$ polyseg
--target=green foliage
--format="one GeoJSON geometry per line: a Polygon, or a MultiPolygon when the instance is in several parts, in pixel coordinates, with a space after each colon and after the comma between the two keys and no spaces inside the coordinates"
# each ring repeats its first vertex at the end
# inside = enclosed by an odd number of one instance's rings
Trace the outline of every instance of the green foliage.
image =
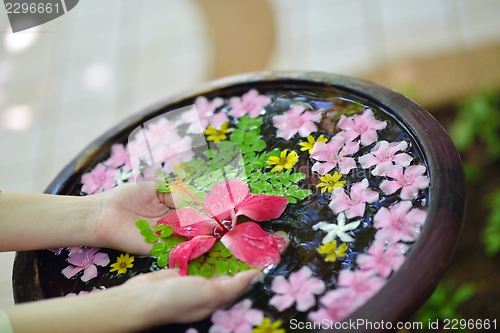
{"type": "Polygon", "coordinates": [[[475,292],[475,286],[471,283],[464,284],[456,288],[454,284],[447,281],[443,281],[438,286],[432,295],[429,299],[416,314],[416,320],[423,323],[423,327],[426,328],[429,321],[433,322],[437,320],[451,319],[461,319],[462,317],[456,311],[458,306],[468,300],[475,292]]]}
{"type": "Polygon", "coordinates": [[[290,203],[295,203],[299,200],[306,198],[312,192],[309,190],[301,190],[298,185],[294,184],[301,180],[305,179],[306,175],[300,172],[296,173],[291,173],[291,169],[286,171],[273,173],[271,172],[264,172],[256,171],[249,175],[249,183],[252,193],[282,196],[286,197],[290,203]]]}
{"type": "Polygon", "coordinates": [[[136,226],[140,229],[141,235],[143,235],[146,242],[154,244],[150,252],[151,256],[157,258],[157,265],[162,268],[167,266],[170,253],[171,250],[179,244],[187,240],[183,237],[173,236],[173,227],[165,225],[158,225],[153,229],[151,229],[148,222],[144,220],[140,220],[136,222],[136,226]]]}
{"type": "MultiPolygon", "coordinates": [[[[210,144],[210,148],[197,157],[177,168],[176,175],[186,184],[194,184],[185,186],[193,194],[199,196],[200,201],[203,201],[203,195],[200,191],[206,192],[214,185],[228,179],[238,179],[248,182],[252,193],[282,196],[288,199],[289,203],[294,203],[305,198],[311,194],[310,190],[300,189],[297,183],[305,178],[305,174],[298,172],[293,174],[290,169],[285,172],[272,173],[263,171],[268,168],[267,162],[270,156],[279,156],[280,150],[258,153],[266,148],[266,144],[261,135],[261,128],[263,124],[263,117],[251,118],[243,115],[238,121],[229,139],[215,144],[210,144]]],[[[182,197],[187,202],[178,206],[180,208],[188,204],[192,205],[192,201],[187,197],[182,197]]],[[[169,187],[168,180],[163,181],[166,175],[160,175],[162,185],[169,187]]]]}
{"type": "Polygon", "coordinates": [[[169,177],[167,177],[166,173],[162,172],[157,172],[156,175],[157,191],[161,193],[170,193],[170,189],[169,186],[171,185],[171,181],[169,177]]]}
{"type": "MultiPolygon", "coordinates": [[[[455,121],[451,126],[449,130],[451,136],[458,150],[462,152],[480,149],[480,145],[484,145],[487,149],[479,154],[471,154],[474,159],[467,160],[468,154],[465,155],[464,168],[468,182],[480,184],[489,180],[484,178],[482,168],[491,163],[498,163],[500,158],[500,94],[490,90],[477,94],[464,101],[459,108],[457,117],[455,121]]],[[[486,222],[486,226],[483,232],[483,242],[485,246],[485,251],[492,256],[500,251],[500,189],[496,189],[491,195],[491,212],[486,222]]]]}
{"type": "Polygon", "coordinates": [[[493,255],[500,251],[500,189],[498,189],[492,193],[490,197],[491,208],[491,212],[487,220],[486,228],[483,231],[483,240],[485,245],[485,249],[488,254],[493,255]]]}
{"type": "Polygon", "coordinates": [[[236,129],[232,133],[230,141],[236,144],[244,155],[249,153],[262,151],[266,148],[266,144],[261,135],[261,127],[263,123],[263,117],[251,118],[247,116],[242,116],[238,121],[236,125],[236,129]]]}
{"type": "Polygon", "coordinates": [[[136,225],[140,230],[141,235],[144,236],[146,242],[148,243],[152,243],[156,242],[159,238],[155,233],[150,227],[148,222],[144,220],[137,220],[136,225]]]}
{"type": "Polygon", "coordinates": [[[500,99],[500,95],[492,91],[487,91],[477,94],[466,100],[460,105],[457,118],[449,130],[450,135],[454,142],[457,148],[461,151],[468,149],[475,141],[480,142],[487,145],[488,152],[491,156],[496,158],[500,157],[500,113],[499,109],[500,99]]]}
{"type": "Polygon", "coordinates": [[[188,266],[188,275],[197,275],[208,278],[212,277],[215,274],[219,276],[228,275],[234,275],[241,271],[250,269],[251,267],[235,258],[223,244],[219,241],[217,241],[209,252],[191,261],[188,266]]]}

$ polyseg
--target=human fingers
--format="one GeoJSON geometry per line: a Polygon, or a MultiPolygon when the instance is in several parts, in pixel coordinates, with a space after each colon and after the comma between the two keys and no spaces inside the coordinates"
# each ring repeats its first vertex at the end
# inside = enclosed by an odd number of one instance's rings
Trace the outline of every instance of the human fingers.
{"type": "Polygon", "coordinates": [[[254,281],[259,279],[262,274],[260,271],[253,270],[240,273],[232,277],[226,276],[209,279],[197,277],[183,277],[176,279],[176,283],[183,292],[179,299],[183,299],[175,303],[175,309],[169,310],[172,322],[181,323],[186,323],[201,320],[207,317],[212,313],[223,305],[232,301],[242,294],[249,285],[254,281]],[[186,282],[185,286],[181,286],[182,282],[186,282]]]}

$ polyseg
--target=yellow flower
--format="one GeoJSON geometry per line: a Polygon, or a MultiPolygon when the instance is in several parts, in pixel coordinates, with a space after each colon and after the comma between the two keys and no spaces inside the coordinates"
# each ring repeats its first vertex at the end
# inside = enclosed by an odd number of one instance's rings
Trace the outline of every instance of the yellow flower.
{"type": "Polygon", "coordinates": [[[132,262],[134,261],[134,256],[129,256],[129,254],[119,254],[121,255],[117,258],[117,262],[113,264],[111,264],[112,269],[109,271],[112,272],[117,271],[118,274],[125,274],[128,268],[132,268],[133,266],[132,262]]]}
{"type": "Polygon", "coordinates": [[[231,129],[228,129],[229,122],[224,122],[220,127],[220,129],[215,128],[209,125],[203,134],[207,135],[207,139],[208,141],[212,141],[216,143],[223,140],[227,139],[227,134],[231,132],[231,129]]]}
{"type": "Polygon", "coordinates": [[[268,165],[275,165],[271,170],[271,172],[276,172],[281,171],[284,169],[291,169],[298,161],[298,157],[296,152],[292,151],[287,156],[287,151],[286,149],[281,152],[279,157],[275,156],[270,156],[267,162],[268,165]]]}
{"type": "Polygon", "coordinates": [[[348,249],[346,243],[342,243],[339,247],[337,244],[335,240],[332,241],[326,244],[322,244],[318,249],[318,253],[326,255],[325,261],[331,262],[335,262],[337,258],[341,258],[345,257],[346,252],[348,249]]]}
{"type": "Polygon", "coordinates": [[[280,320],[274,321],[276,322],[271,322],[270,318],[265,317],[262,323],[260,324],[252,330],[252,333],[286,333],[285,329],[281,328],[280,327],[282,323],[280,320]]]}
{"type": "Polygon", "coordinates": [[[310,155],[311,153],[315,143],[318,142],[322,142],[326,143],[328,140],[322,135],[320,135],[316,141],[311,134],[307,138],[308,141],[299,143],[300,146],[302,146],[301,151],[308,151],[310,155]]]}
{"type": "Polygon", "coordinates": [[[345,180],[341,181],[342,174],[336,172],[335,171],[333,175],[329,174],[325,174],[325,175],[319,177],[321,181],[317,186],[318,187],[323,187],[322,189],[322,193],[325,193],[326,191],[331,192],[335,189],[337,188],[341,188],[345,185],[346,181],[345,180]]]}

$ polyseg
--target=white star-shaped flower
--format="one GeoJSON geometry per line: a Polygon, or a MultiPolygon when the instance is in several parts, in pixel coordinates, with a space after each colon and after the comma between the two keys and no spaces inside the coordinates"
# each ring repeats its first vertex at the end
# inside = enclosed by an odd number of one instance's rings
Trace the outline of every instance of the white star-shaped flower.
{"type": "Polygon", "coordinates": [[[332,242],[337,236],[342,242],[353,242],[354,238],[347,234],[347,232],[355,229],[361,224],[361,220],[354,221],[346,225],[346,218],[344,213],[340,213],[337,218],[337,224],[325,222],[320,222],[312,227],[314,231],[319,229],[327,232],[327,235],[323,238],[322,243],[325,244],[332,242]]]}
{"type": "Polygon", "coordinates": [[[115,175],[115,179],[117,183],[117,185],[121,185],[125,183],[132,175],[132,170],[128,171],[129,172],[121,170],[120,175],[119,173],[116,177],[115,175]]]}

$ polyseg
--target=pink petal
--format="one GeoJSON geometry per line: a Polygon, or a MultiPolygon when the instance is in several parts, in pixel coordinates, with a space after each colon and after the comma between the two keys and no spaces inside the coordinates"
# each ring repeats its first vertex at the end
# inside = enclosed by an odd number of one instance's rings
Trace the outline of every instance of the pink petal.
{"type": "Polygon", "coordinates": [[[379,196],[378,192],[371,190],[367,190],[365,191],[364,191],[360,198],[363,201],[369,203],[373,203],[379,200],[379,196]]]}
{"type": "Polygon", "coordinates": [[[286,243],[281,237],[273,235],[265,231],[255,222],[245,222],[234,227],[225,235],[220,240],[236,258],[248,264],[249,266],[262,268],[272,264],[280,263],[281,257],[281,252],[284,250],[286,243]]]}
{"type": "Polygon", "coordinates": [[[387,227],[391,225],[392,217],[392,215],[388,208],[384,207],[381,207],[374,217],[374,227],[376,228],[380,228],[387,227]]]}
{"type": "Polygon", "coordinates": [[[68,266],[62,270],[62,274],[68,279],[72,277],[82,270],[83,270],[83,267],[68,266]]]}
{"type": "Polygon", "coordinates": [[[323,293],[325,290],[325,284],[321,279],[313,277],[308,280],[302,287],[302,288],[301,292],[318,295],[323,293]]]}
{"type": "Polygon", "coordinates": [[[316,111],[307,111],[303,113],[300,118],[304,121],[307,122],[320,122],[322,118],[322,114],[316,111]]]}
{"type": "Polygon", "coordinates": [[[210,214],[213,214],[221,219],[225,219],[231,216],[231,214],[236,205],[240,204],[242,202],[249,196],[250,192],[248,185],[240,180],[236,179],[232,179],[227,181],[218,183],[212,187],[209,193],[205,197],[204,206],[210,210],[210,214]]]}
{"type": "Polygon", "coordinates": [[[328,162],[324,163],[316,162],[311,169],[313,172],[317,172],[321,175],[323,175],[325,174],[334,168],[337,164],[336,162],[328,162]]]}
{"type": "Polygon", "coordinates": [[[413,182],[413,185],[419,189],[423,189],[427,188],[429,184],[429,180],[427,176],[419,176],[415,178],[413,182]]]}
{"type": "Polygon", "coordinates": [[[337,127],[343,130],[346,130],[351,128],[354,127],[354,123],[353,120],[349,117],[344,116],[346,115],[342,115],[339,120],[337,124],[337,127]]]}
{"type": "Polygon", "coordinates": [[[298,295],[296,301],[296,309],[299,311],[304,312],[308,310],[315,305],[316,305],[316,299],[313,293],[304,293],[304,294],[298,295]]]}
{"type": "Polygon", "coordinates": [[[357,131],[350,129],[348,129],[341,132],[340,133],[341,136],[345,138],[345,141],[350,142],[351,142],[359,136],[359,134],[357,131]]]}
{"type": "Polygon", "coordinates": [[[374,256],[366,254],[361,254],[357,257],[356,261],[359,267],[364,270],[366,269],[370,269],[374,267],[378,264],[378,262],[374,256]]]}
{"type": "Polygon", "coordinates": [[[395,217],[399,218],[402,217],[408,213],[412,207],[412,203],[409,201],[402,201],[390,207],[391,214],[395,217]]]}
{"type": "MultiPolygon", "coordinates": [[[[367,154],[358,158],[358,160],[362,168],[365,169],[377,164],[378,160],[376,157],[371,154],[367,154]]],[[[392,166],[392,163],[391,164],[392,166]]]]}
{"type": "Polygon", "coordinates": [[[210,250],[217,239],[212,236],[197,236],[192,239],[188,241],[179,244],[171,251],[169,259],[169,266],[172,270],[177,265],[179,268],[179,275],[187,275],[188,265],[189,261],[196,258],[210,250]]]}
{"type": "Polygon", "coordinates": [[[400,180],[399,181],[403,179],[404,175],[403,167],[399,165],[396,165],[392,167],[391,168],[386,174],[388,178],[389,177],[396,180],[400,180]]]}
{"type": "Polygon", "coordinates": [[[217,310],[212,314],[211,319],[212,323],[219,325],[219,327],[222,326],[231,321],[231,317],[229,313],[229,311],[223,310],[217,310]]]}
{"type": "Polygon", "coordinates": [[[407,167],[407,169],[405,171],[405,176],[409,177],[410,178],[415,178],[418,176],[420,176],[425,173],[426,169],[426,167],[422,165],[414,165],[407,167]]]}
{"type": "Polygon", "coordinates": [[[313,132],[317,131],[317,127],[313,122],[307,121],[309,122],[305,122],[299,129],[298,132],[301,137],[306,137],[313,132]]]}
{"type": "Polygon", "coordinates": [[[99,266],[106,266],[108,265],[110,261],[109,257],[107,253],[99,252],[95,254],[92,259],[92,263],[99,266]]]}
{"type": "Polygon", "coordinates": [[[342,148],[341,152],[342,156],[347,155],[353,154],[359,151],[359,142],[346,142],[344,147],[342,148]]]}
{"type": "Polygon", "coordinates": [[[251,101],[255,99],[258,95],[258,91],[256,89],[252,89],[242,95],[242,100],[245,101],[251,101]]]}
{"type": "Polygon", "coordinates": [[[275,307],[280,312],[288,308],[295,302],[295,298],[292,295],[288,294],[284,294],[282,295],[275,295],[270,299],[269,304],[275,307]]]}
{"type": "Polygon", "coordinates": [[[294,291],[293,290],[289,283],[284,276],[280,275],[276,276],[275,276],[272,282],[271,286],[271,290],[275,293],[282,294],[291,293],[294,291]]]}
{"type": "Polygon", "coordinates": [[[276,136],[279,137],[280,137],[286,140],[290,140],[297,132],[297,130],[293,128],[289,127],[285,128],[287,129],[278,129],[276,136]]]}
{"type": "Polygon", "coordinates": [[[174,228],[173,235],[176,236],[193,237],[201,235],[213,235],[216,227],[215,223],[206,216],[202,214],[194,208],[190,207],[184,207],[178,210],[170,212],[159,220],[158,220],[156,224],[170,225],[174,228]],[[193,219],[199,221],[197,223],[186,226],[181,226],[179,220],[179,213],[182,218],[189,220],[188,216],[193,216],[193,219]],[[204,220],[200,221],[202,215],[204,220]]]}
{"type": "Polygon", "coordinates": [[[419,225],[419,226],[423,225],[425,221],[427,216],[427,212],[423,210],[419,209],[413,209],[409,212],[408,212],[406,216],[409,222],[410,223],[414,225],[419,225]]]}
{"type": "Polygon", "coordinates": [[[379,162],[376,167],[372,170],[372,175],[377,176],[383,176],[387,175],[387,173],[393,172],[395,165],[390,161],[387,161],[383,162],[379,162]]]}
{"type": "Polygon", "coordinates": [[[76,266],[83,267],[83,263],[84,259],[86,256],[87,255],[82,252],[79,252],[73,253],[69,255],[67,260],[68,262],[69,263],[76,266]]]}
{"type": "Polygon", "coordinates": [[[94,180],[90,180],[91,175],[85,174],[82,177],[82,181],[83,185],[81,191],[89,195],[97,193],[101,186],[93,181],[94,180]]]}
{"type": "Polygon", "coordinates": [[[299,270],[291,274],[289,280],[291,285],[293,289],[297,290],[300,289],[303,284],[312,276],[312,272],[310,268],[306,266],[304,266],[299,270]]]}
{"type": "Polygon", "coordinates": [[[416,186],[410,185],[404,186],[401,192],[401,198],[404,200],[410,200],[414,199],[418,196],[419,190],[416,186]]]}
{"type": "Polygon", "coordinates": [[[394,193],[400,189],[401,187],[401,185],[396,181],[391,181],[385,180],[381,182],[380,187],[380,188],[384,193],[389,195],[394,193]]]}
{"type": "Polygon", "coordinates": [[[245,317],[245,321],[250,324],[254,326],[256,326],[262,322],[264,318],[264,315],[262,311],[255,309],[250,309],[246,312],[245,317]]]}
{"type": "Polygon", "coordinates": [[[411,156],[405,153],[402,153],[395,155],[392,160],[397,164],[403,166],[403,167],[407,167],[413,159],[411,156]]]}
{"type": "Polygon", "coordinates": [[[360,181],[356,183],[353,184],[350,189],[350,194],[351,198],[358,198],[362,196],[362,195],[366,190],[369,184],[367,179],[365,178],[360,181]]]}
{"type": "Polygon", "coordinates": [[[89,267],[85,268],[84,273],[81,278],[82,282],[86,282],[96,277],[97,277],[98,273],[97,268],[95,265],[90,265],[89,267]]]}
{"type": "Polygon", "coordinates": [[[215,128],[219,128],[225,123],[229,121],[228,117],[227,117],[226,113],[220,112],[213,115],[209,118],[209,122],[211,126],[215,128]]]}
{"type": "Polygon", "coordinates": [[[385,278],[385,279],[389,277],[392,272],[392,268],[386,263],[384,264],[382,264],[376,267],[376,270],[381,277],[385,278]]]}
{"type": "Polygon", "coordinates": [[[356,168],[356,163],[354,159],[355,158],[348,157],[344,157],[346,158],[343,158],[338,162],[339,168],[340,173],[344,174],[344,175],[349,173],[352,169],[356,168]]]}
{"type": "Polygon", "coordinates": [[[262,195],[250,195],[242,202],[236,206],[237,215],[243,215],[248,217],[255,221],[259,221],[258,222],[270,219],[276,219],[281,216],[281,215],[286,208],[288,201],[286,198],[278,196],[262,195]]]}
{"type": "Polygon", "coordinates": [[[329,205],[330,209],[336,213],[339,213],[348,209],[352,206],[348,203],[350,199],[344,191],[342,190],[343,191],[334,195],[333,195],[332,199],[329,205]]]}
{"type": "Polygon", "coordinates": [[[356,277],[354,272],[348,269],[343,269],[339,272],[337,285],[340,287],[349,287],[354,284],[355,284],[356,280],[356,277]]]}
{"type": "Polygon", "coordinates": [[[363,201],[362,203],[359,203],[352,206],[347,210],[345,214],[348,219],[355,217],[362,216],[363,216],[365,211],[366,205],[363,201]]]}
{"type": "Polygon", "coordinates": [[[360,141],[363,146],[367,146],[376,141],[378,136],[376,131],[372,129],[367,130],[361,134],[361,139],[360,141]]]}

